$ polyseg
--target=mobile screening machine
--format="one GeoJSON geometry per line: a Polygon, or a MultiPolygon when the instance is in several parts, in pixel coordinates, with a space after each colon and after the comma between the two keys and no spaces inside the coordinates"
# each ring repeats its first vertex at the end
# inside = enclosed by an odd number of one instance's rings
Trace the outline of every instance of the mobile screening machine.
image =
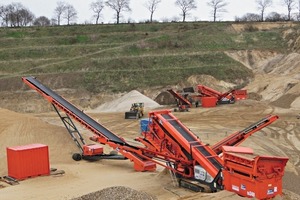
{"type": "MultiPolygon", "coordinates": [[[[168,89],[167,91],[174,97],[177,103],[178,109],[178,111],[182,112],[189,111],[189,108],[193,107],[192,106],[191,102],[186,98],[172,89],[168,89]]],[[[174,109],[174,111],[177,111],[177,109],[174,109]]]]}
{"type": "Polygon", "coordinates": [[[198,92],[201,96],[208,97],[215,97],[217,99],[217,103],[220,104],[231,104],[235,103],[235,97],[233,93],[236,90],[229,90],[228,92],[222,93],[215,90],[209,87],[202,85],[197,85],[198,92]]]}
{"type": "Polygon", "coordinates": [[[82,150],[81,157],[97,156],[105,158],[109,158],[111,156],[104,155],[100,145],[96,144],[90,145],[85,144],[73,122],[72,119],[78,122],[93,133],[91,140],[111,147],[122,155],[124,159],[128,159],[134,163],[134,169],[137,171],[156,171],[156,165],[160,165],[170,170],[171,173],[180,186],[188,188],[196,191],[203,191],[208,187],[210,191],[214,192],[225,189],[246,197],[255,197],[260,199],[271,198],[282,193],[282,178],[284,174],[284,169],[288,159],[284,157],[256,156],[249,149],[245,150],[238,147],[234,147],[242,142],[252,134],[275,121],[279,116],[269,116],[251,125],[247,128],[231,135],[211,147],[203,142],[183,124],[168,110],[164,110],[149,112],[149,130],[142,132],[143,137],[136,138],[141,144],[140,146],[132,145],[97,122],[63,98],[50,89],[45,86],[33,77],[22,77],[23,82],[39,93],[52,104],[74,140],[82,150]],[[62,116],[60,112],[62,112],[67,116],[62,116]],[[79,138],[74,136],[74,132],[79,138]]]}

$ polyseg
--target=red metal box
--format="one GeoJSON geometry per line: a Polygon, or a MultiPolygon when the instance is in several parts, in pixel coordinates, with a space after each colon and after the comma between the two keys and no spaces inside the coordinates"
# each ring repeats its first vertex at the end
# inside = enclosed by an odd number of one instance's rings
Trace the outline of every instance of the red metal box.
{"type": "Polygon", "coordinates": [[[49,175],[50,173],[49,157],[48,146],[41,144],[32,144],[28,145],[11,147],[6,147],[7,153],[8,176],[12,177],[16,179],[21,180],[32,177],[44,175],[49,175]]]}
{"type": "Polygon", "coordinates": [[[217,103],[217,98],[215,97],[202,97],[201,99],[202,103],[202,107],[216,107],[217,103]]]}
{"type": "Polygon", "coordinates": [[[257,156],[249,154],[250,153],[247,149],[248,154],[238,154],[224,151],[223,147],[223,152],[224,168],[222,172],[223,173],[224,181],[223,183],[226,190],[234,192],[244,197],[254,198],[259,199],[269,199],[273,198],[277,195],[282,195],[282,178],[284,174],[284,169],[289,158],[284,157],[262,156],[257,156]]]}
{"type": "Polygon", "coordinates": [[[242,100],[247,99],[247,90],[235,90],[233,93],[234,97],[235,95],[235,100],[242,100]]]}

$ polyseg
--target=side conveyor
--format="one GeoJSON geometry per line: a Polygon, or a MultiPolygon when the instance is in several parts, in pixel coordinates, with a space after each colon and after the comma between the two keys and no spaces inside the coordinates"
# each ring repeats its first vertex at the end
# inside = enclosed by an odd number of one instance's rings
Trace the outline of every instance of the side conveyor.
{"type": "Polygon", "coordinates": [[[257,122],[252,124],[246,128],[241,131],[236,132],[222,140],[216,144],[212,146],[213,151],[217,154],[223,153],[222,152],[222,146],[237,146],[249,137],[254,133],[260,130],[277,120],[279,117],[275,115],[269,115],[265,117],[257,122]]]}

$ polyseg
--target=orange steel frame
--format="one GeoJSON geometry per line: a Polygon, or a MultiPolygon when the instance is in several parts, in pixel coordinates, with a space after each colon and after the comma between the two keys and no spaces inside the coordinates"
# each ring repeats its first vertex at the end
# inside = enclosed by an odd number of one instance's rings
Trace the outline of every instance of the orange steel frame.
{"type": "Polygon", "coordinates": [[[223,183],[226,190],[234,192],[242,196],[251,198],[264,199],[270,199],[276,196],[282,194],[282,178],[284,174],[284,169],[289,158],[283,157],[261,156],[252,156],[252,157],[236,154],[232,152],[228,152],[223,148],[224,169],[223,170],[224,179],[223,183]]]}
{"type": "Polygon", "coordinates": [[[210,96],[215,97],[219,100],[223,99],[221,98],[229,97],[229,100],[233,95],[232,93],[236,90],[231,90],[227,92],[223,93],[217,91],[213,89],[203,85],[197,85],[198,92],[202,95],[205,96],[210,96]]]}

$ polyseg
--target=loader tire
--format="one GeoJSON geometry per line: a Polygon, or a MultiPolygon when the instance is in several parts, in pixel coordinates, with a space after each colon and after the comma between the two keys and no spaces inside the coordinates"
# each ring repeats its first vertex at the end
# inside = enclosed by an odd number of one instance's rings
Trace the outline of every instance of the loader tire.
{"type": "Polygon", "coordinates": [[[74,153],[72,156],[73,160],[78,161],[80,161],[82,158],[81,154],[77,153],[74,153]]]}

